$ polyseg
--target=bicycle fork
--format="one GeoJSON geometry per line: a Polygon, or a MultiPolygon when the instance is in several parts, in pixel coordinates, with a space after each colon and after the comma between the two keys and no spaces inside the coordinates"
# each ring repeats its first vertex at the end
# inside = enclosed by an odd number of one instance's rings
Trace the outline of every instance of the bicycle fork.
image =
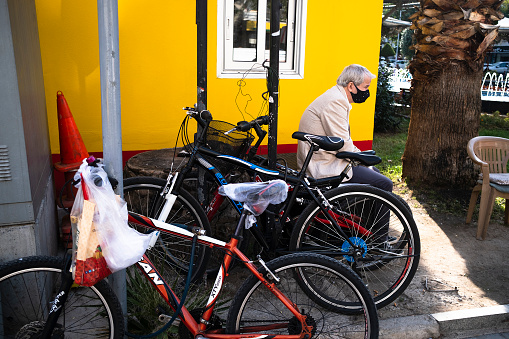
{"type": "Polygon", "coordinates": [[[182,187],[185,176],[190,171],[192,167],[189,163],[194,162],[194,154],[181,172],[170,173],[167,178],[167,181],[165,186],[160,194],[160,199],[156,205],[156,209],[153,214],[155,219],[159,221],[166,222],[169,215],[177,198],[176,192],[182,187]],[[162,203],[162,208],[159,215],[155,214],[161,207],[162,203]]]}
{"type": "Polygon", "coordinates": [[[41,337],[43,339],[47,339],[51,338],[59,317],[63,309],[69,294],[69,292],[74,281],[72,277],[71,269],[71,261],[72,257],[68,252],[65,259],[64,266],[61,273],[61,284],[55,297],[53,301],[50,302],[51,306],[49,312],[41,337]]]}
{"type": "Polygon", "coordinates": [[[176,200],[177,196],[171,193],[172,192],[179,173],[177,171],[174,175],[170,173],[168,177],[167,182],[163,190],[160,195],[164,199],[162,202],[163,206],[162,207],[161,213],[157,216],[157,220],[164,222],[167,218],[176,200]]]}
{"type": "MultiPolygon", "coordinates": [[[[164,222],[166,221],[172,209],[177,197],[177,195],[171,193],[175,185],[175,183],[179,173],[175,173],[175,175],[169,174],[165,185],[163,189],[158,198],[152,207],[152,209],[149,214],[154,217],[156,220],[164,222]],[[161,213],[157,214],[157,212],[162,205],[161,213]]],[[[153,247],[157,241],[161,231],[155,231],[156,236],[152,237],[152,239],[149,245],[149,249],[153,247]]]]}

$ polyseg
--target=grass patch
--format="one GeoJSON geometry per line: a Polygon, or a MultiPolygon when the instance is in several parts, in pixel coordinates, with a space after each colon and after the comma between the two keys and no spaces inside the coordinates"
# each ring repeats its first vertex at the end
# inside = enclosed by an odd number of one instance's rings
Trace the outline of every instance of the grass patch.
{"type": "Polygon", "coordinates": [[[408,120],[406,120],[401,126],[401,131],[397,133],[376,133],[373,139],[373,148],[382,159],[382,162],[376,166],[381,172],[383,174],[391,179],[394,183],[401,182],[402,170],[402,163],[401,158],[403,154],[406,142],[408,130],[408,120]]]}
{"type": "Polygon", "coordinates": [[[495,136],[504,138],[509,139],[509,130],[493,129],[481,128],[479,132],[479,135],[482,136],[495,136]]]}
{"type": "Polygon", "coordinates": [[[509,139],[509,117],[506,115],[502,115],[497,111],[492,114],[482,113],[480,123],[480,127],[479,136],[494,136],[501,137],[509,139]]]}

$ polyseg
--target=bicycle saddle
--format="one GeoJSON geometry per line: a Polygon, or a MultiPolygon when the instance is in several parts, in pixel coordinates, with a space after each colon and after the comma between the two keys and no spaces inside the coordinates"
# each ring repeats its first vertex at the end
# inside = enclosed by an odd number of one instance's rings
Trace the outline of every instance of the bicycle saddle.
{"type": "Polygon", "coordinates": [[[339,150],[343,147],[344,143],[343,139],[339,137],[327,136],[320,136],[308,133],[302,132],[295,132],[292,134],[292,138],[317,144],[320,148],[329,151],[335,151],[339,150]]]}
{"type": "Polygon", "coordinates": [[[240,202],[244,202],[244,207],[246,208],[255,215],[259,215],[266,209],[269,204],[279,204],[287,199],[288,186],[284,180],[274,180],[266,182],[255,182],[243,183],[229,184],[222,186],[218,189],[219,194],[227,196],[233,200],[240,202]]]}
{"type": "Polygon", "coordinates": [[[363,165],[368,166],[372,166],[377,164],[381,162],[381,158],[375,155],[374,156],[374,151],[370,150],[369,151],[359,152],[338,152],[335,156],[340,159],[348,159],[358,161],[363,165]]]}

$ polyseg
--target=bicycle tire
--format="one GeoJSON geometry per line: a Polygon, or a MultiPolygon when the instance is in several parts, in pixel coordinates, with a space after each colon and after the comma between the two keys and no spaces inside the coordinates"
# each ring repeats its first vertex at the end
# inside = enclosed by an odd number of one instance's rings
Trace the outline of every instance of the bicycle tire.
{"type": "MultiPolygon", "coordinates": [[[[64,263],[63,257],[33,256],[10,261],[0,266],[0,288],[2,317],[0,317],[0,329],[2,329],[2,338],[35,338],[42,332],[51,303],[55,298],[56,289],[60,288],[60,278],[64,263]]],[[[53,333],[53,337],[80,338],[124,338],[124,321],[120,304],[114,293],[105,280],[101,280],[92,287],[73,285],[53,333]]]]}
{"type": "MultiPolygon", "coordinates": [[[[357,257],[351,254],[352,249],[345,237],[330,224],[325,219],[316,202],[309,205],[301,214],[292,233],[290,244],[290,250],[322,253],[333,257],[344,263],[349,264],[365,283],[373,296],[378,308],[384,307],[393,301],[407,288],[414,276],[418,266],[420,251],[420,239],[417,227],[408,206],[404,204],[392,193],[384,191],[368,185],[352,184],[347,184],[324,193],[324,196],[333,207],[338,216],[343,212],[358,225],[374,233],[363,235],[359,232],[351,228],[343,228],[350,240],[363,249],[363,254],[357,257]],[[388,239],[385,243],[375,240],[376,228],[381,229],[386,227],[388,239]],[[384,226],[380,226],[380,221],[385,214],[384,226]]],[[[381,236],[385,236],[385,232],[381,236]]]]}
{"type": "MultiPolygon", "coordinates": [[[[347,266],[329,257],[317,254],[301,253],[288,254],[267,262],[267,267],[279,278],[279,282],[272,280],[277,288],[287,296],[303,312],[308,316],[306,323],[314,326],[312,333],[312,338],[378,338],[379,327],[377,310],[371,295],[358,276],[347,266]],[[356,312],[351,312],[343,306],[347,304],[356,305],[356,312]],[[321,285],[320,293],[311,293],[316,285],[321,285]],[[306,275],[306,280],[301,279],[306,275]]],[[[244,283],[234,297],[229,311],[226,326],[227,333],[242,333],[250,331],[249,327],[255,327],[260,326],[255,332],[259,332],[261,326],[280,327],[260,332],[268,335],[301,334],[301,326],[293,315],[279,300],[272,291],[254,276],[250,276],[244,283]]],[[[261,273],[268,277],[267,272],[262,268],[261,273]]]]}
{"type": "MultiPolygon", "coordinates": [[[[161,232],[155,246],[146,253],[151,261],[159,268],[166,268],[167,273],[163,277],[171,276],[175,273],[186,275],[188,270],[191,250],[191,240],[161,232]]],[[[128,210],[145,216],[154,218],[159,212],[154,206],[156,199],[162,191],[166,183],[164,179],[149,177],[133,177],[124,179],[124,199],[127,203],[128,210]]],[[[186,190],[181,189],[170,214],[165,222],[174,224],[199,226],[205,230],[207,235],[211,234],[210,226],[204,211],[196,200],[186,190]]],[[[198,244],[195,253],[193,268],[192,281],[196,281],[202,278],[206,268],[210,250],[208,246],[198,244]]],[[[129,225],[143,233],[148,231],[141,225],[129,225]]]]}

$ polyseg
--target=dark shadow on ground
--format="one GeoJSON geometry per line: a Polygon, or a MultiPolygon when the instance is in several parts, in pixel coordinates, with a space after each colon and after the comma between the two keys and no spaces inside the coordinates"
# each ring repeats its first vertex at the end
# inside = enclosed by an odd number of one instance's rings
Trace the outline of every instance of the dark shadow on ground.
{"type": "MultiPolygon", "coordinates": [[[[431,246],[438,254],[449,241],[464,262],[454,262],[458,258],[453,258],[448,262],[441,263],[443,270],[450,270],[451,276],[458,272],[454,271],[455,266],[465,265],[466,269],[464,275],[483,292],[475,292],[481,305],[486,297],[500,304],[509,304],[509,293],[507,288],[509,281],[509,263],[507,256],[509,245],[509,227],[503,226],[503,211],[501,207],[496,206],[492,215],[486,240],[482,241],[476,239],[479,198],[472,221],[468,226],[465,222],[471,190],[459,189],[430,189],[409,185],[412,195],[428,215],[440,228],[447,239],[438,240],[433,237],[435,244],[425,244],[425,246],[431,246]]],[[[472,287],[471,291],[463,291],[467,296],[469,292],[474,292],[472,287]]]]}

